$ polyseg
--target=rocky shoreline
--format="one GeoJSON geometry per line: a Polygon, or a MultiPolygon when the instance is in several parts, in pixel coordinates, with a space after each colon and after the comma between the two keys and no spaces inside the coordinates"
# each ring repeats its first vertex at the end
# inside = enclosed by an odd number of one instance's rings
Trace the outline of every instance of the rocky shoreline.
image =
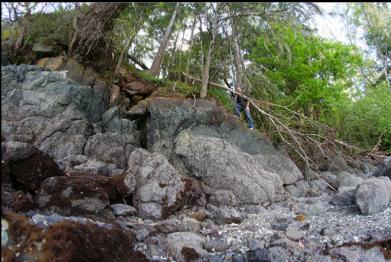
{"type": "Polygon", "coordinates": [[[391,225],[391,181],[389,177],[391,157],[379,169],[361,162],[364,169],[350,166],[337,156],[332,168],[307,182],[293,162],[256,131],[250,131],[240,126],[235,119],[211,101],[162,97],[151,95],[124,113],[119,105],[118,91],[100,80],[90,84],[81,84],[54,72],[34,66],[2,66],[2,261],[110,261],[386,261],[390,259],[391,225]],[[338,190],[334,193],[327,184],[338,190]]]}

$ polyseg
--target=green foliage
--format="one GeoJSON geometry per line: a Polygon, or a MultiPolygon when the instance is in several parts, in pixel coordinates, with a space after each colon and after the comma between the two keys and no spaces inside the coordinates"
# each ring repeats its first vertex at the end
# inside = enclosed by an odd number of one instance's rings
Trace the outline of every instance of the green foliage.
{"type": "Polygon", "coordinates": [[[28,26],[26,32],[26,39],[25,37],[26,44],[33,44],[37,42],[48,45],[58,45],[66,47],[70,43],[71,33],[73,30],[72,24],[74,15],[74,10],[69,10],[61,9],[59,10],[48,14],[46,13],[37,13],[32,15],[29,19],[28,26]]]}
{"type": "Polygon", "coordinates": [[[361,146],[367,149],[371,149],[377,142],[381,135],[383,149],[391,153],[391,90],[384,83],[374,88],[366,90],[361,98],[354,100],[346,100],[345,103],[341,103],[335,104],[335,112],[329,122],[335,125],[336,128],[341,139],[361,146]]]}
{"type": "Polygon", "coordinates": [[[213,87],[209,87],[208,91],[208,95],[216,100],[218,104],[222,106],[229,112],[233,113],[233,101],[230,97],[229,92],[221,88],[215,87],[211,86],[213,87]]]}
{"type": "Polygon", "coordinates": [[[158,86],[162,86],[164,82],[164,81],[156,77],[148,71],[138,71],[137,74],[145,80],[153,83],[158,86]]]}

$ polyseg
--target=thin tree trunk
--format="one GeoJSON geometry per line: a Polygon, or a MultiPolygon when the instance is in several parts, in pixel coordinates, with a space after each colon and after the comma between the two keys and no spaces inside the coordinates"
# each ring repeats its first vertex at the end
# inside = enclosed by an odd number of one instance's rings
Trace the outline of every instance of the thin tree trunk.
{"type": "Polygon", "coordinates": [[[185,72],[189,73],[190,67],[191,56],[193,40],[195,27],[197,18],[197,14],[195,14],[193,22],[192,27],[190,38],[189,47],[189,53],[188,58],[186,64],[186,68],[185,72]]]}
{"type": "Polygon", "coordinates": [[[175,55],[176,50],[177,46],[178,39],[179,37],[179,32],[180,34],[179,30],[176,34],[174,42],[173,50],[172,51],[171,58],[169,62],[164,71],[163,79],[164,78],[168,75],[168,72],[171,67],[172,66],[175,55]]]}
{"type": "Polygon", "coordinates": [[[240,51],[239,36],[238,27],[237,29],[237,24],[233,19],[232,24],[232,30],[234,58],[235,72],[236,86],[234,87],[242,90],[241,92],[243,92],[243,84],[242,78],[243,78],[242,66],[243,60],[242,62],[242,57],[240,51]]]}
{"type": "Polygon", "coordinates": [[[215,42],[216,28],[216,17],[212,17],[212,29],[211,27],[212,34],[212,38],[209,45],[208,52],[206,60],[205,65],[202,76],[202,86],[200,96],[201,98],[205,98],[207,95],[208,87],[210,66],[212,58],[212,54],[215,42]]]}
{"type": "Polygon", "coordinates": [[[158,76],[159,76],[162,62],[165,51],[170,37],[172,33],[172,29],[174,25],[177,15],[179,8],[180,3],[179,1],[176,5],[175,9],[172,16],[168,26],[166,30],[161,44],[151,66],[150,71],[153,75],[158,76]]]}
{"type": "Polygon", "coordinates": [[[142,22],[142,17],[140,14],[140,16],[136,23],[136,27],[134,31],[132,32],[132,36],[129,38],[128,38],[126,43],[123,49],[122,50],[116,66],[115,73],[119,72],[119,70],[122,64],[123,60],[123,59],[125,56],[125,51],[126,53],[128,52],[130,47],[134,40],[141,28],[142,22]]]}

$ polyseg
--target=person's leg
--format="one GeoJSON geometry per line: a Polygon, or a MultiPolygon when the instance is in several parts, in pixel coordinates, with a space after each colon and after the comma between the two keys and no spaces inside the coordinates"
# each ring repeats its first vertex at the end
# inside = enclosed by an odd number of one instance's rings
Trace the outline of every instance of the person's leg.
{"type": "Polygon", "coordinates": [[[252,128],[250,129],[254,128],[254,122],[252,118],[249,109],[248,111],[246,107],[245,110],[244,109],[248,122],[249,128],[252,128]]]}
{"type": "Polygon", "coordinates": [[[234,103],[234,114],[239,117],[240,117],[240,113],[242,109],[241,110],[241,106],[237,103],[234,103]]]}

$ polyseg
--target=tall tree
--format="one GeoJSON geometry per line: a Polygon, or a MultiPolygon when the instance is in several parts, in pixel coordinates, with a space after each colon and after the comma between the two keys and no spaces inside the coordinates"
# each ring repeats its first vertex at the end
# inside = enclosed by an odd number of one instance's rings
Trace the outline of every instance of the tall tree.
{"type": "Polygon", "coordinates": [[[180,2],[176,3],[175,9],[172,15],[168,26],[163,37],[161,44],[156,54],[150,69],[150,71],[153,75],[158,76],[159,76],[161,67],[163,60],[164,54],[168,43],[173,30],[173,27],[179,10],[180,2]]]}

